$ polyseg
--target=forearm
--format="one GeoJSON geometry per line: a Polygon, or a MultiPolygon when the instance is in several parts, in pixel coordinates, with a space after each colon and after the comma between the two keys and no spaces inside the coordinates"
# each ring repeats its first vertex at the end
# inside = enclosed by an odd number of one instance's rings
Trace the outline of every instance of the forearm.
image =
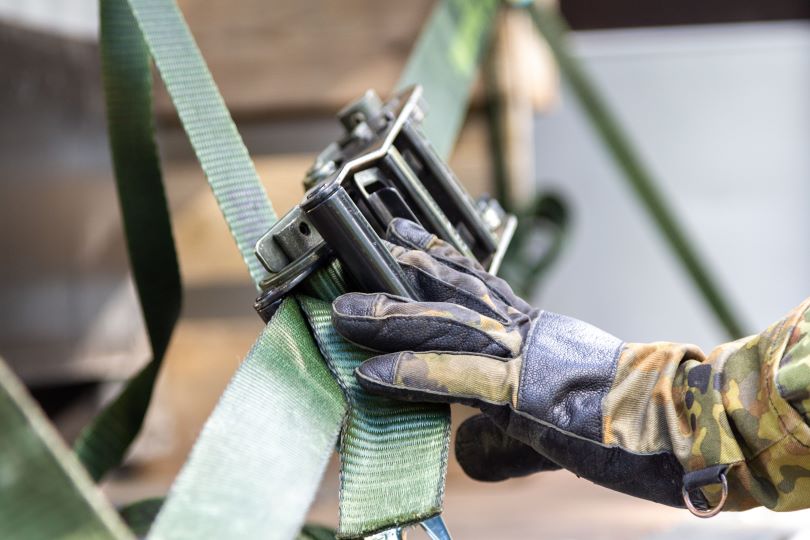
{"type": "MultiPolygon", "coordinates": [[[[613,385],[603,400],[603,431],[605,444],[622,446],[636,453],[673,452],[688,473],[721,464],[728,464],[729,498],[724,508],[740,510],[761,505],[781,512],[810,506],[810,338],[809,299],[761,334],[719,346],[706,356],[695,346],[669,343],[626,344],[619,358],[613,385]]],[[[705,488],[704,493],[712,505],[717,503],[719,488],[705,488]]]]}

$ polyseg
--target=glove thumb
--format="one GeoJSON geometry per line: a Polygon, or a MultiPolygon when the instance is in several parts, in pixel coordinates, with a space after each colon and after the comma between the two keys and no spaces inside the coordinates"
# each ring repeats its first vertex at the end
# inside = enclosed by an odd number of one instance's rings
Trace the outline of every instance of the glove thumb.
{"type": "Polygon", "coordinates": [[[475,480],[491,482],[500,481],[515,477],[520,477],[543,471],[557,470],[561,467],[538,453],[531,447],[506,435],[487,415],[479,414],[464,421],[457,430],[455,442],[455,451],[458,462],[466,474],[475,480]]]}

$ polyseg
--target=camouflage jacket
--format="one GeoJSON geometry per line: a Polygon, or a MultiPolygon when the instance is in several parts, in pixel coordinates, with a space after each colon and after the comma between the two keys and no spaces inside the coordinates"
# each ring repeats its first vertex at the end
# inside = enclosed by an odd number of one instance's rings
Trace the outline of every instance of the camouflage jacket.
{"type": "MultiPolygon", "coordinates": [[[[671,343],[626,344],[620,355],[613,386],[603,401],[603,431],[605,444],[622,446],[642,454],[669,446],[686,470],[692,471],[716,464],[732,464],[728,474],[729,496],[725,509],[741,510],[761,505],[777,511],[784,511],[810,507],[810,303],[810,298],[760,334],[721,345],[707,355],[695,346],[671,343]]],[[[719,488],[704,488],[704,495],[715,505],[719,497],[719,488]]]]}

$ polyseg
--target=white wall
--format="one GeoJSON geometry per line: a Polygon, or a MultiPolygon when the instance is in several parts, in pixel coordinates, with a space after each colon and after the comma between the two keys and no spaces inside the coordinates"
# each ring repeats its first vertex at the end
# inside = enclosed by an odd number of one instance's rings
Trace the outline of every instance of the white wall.
{"type": "MultiPolygon", "coordinates": [[[[585,32],[576,35],[575,44],[593,76],[630,135],[713,272],[720,277],[724,289],[749,330],[760,331],[810,294],[810,27],[807,23],[771,23],[662,29],[585,32]]],[[[680,340],[710,347],[725,337],[585,121],[573,96],[566,92],[556,112],[537,121],[537,167],[540,186],[557,188],[569,197],[574,209],[574,226],[567,251],[536,299],[536,305],[586,319],[628,340],[680,340]]]]}
{"type": "Polygon", "coordinates": [[[98,0],[0,0],[0,21],[56,33],[72,37],[87,39],[96,39],[98,28],[98,0]]]}

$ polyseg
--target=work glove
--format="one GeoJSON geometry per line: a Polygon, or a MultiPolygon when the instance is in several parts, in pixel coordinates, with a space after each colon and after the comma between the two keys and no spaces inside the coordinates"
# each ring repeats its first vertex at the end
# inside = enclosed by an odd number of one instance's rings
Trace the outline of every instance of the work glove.
{"type": "MultiPolygon", "coordinates": [[[[373,393],[407,401],[461,403],[478,408],[484,413],[464,421],[456,436],[456,456],[464,471],[478,480],[499,480],[562,467],[610,489],[673,506],[684,506],[682,495],[684,469],[671,451],[659,448],[649,452],[627,450],[620,441],[606,441],[603,430],[606,420],[602,402],[616,381],[617,361],[623,343],[613,336],[576,319],[533,308],[513,293],[506,282],[487,273],[483,268],[413,222],[396,219],[385,234],[392,253],[420,298],[420,302],[388,294],[348,293],[333,302],[333,324],[346,340],[383,354],[369,359],[356,369],[356,376],[363,387],[373,393]]],[[[698,489],[691,500],[700,508],[706,502],[698,489]]],[[[639,411],[623,411],[632,416],[639,411]]]]}

